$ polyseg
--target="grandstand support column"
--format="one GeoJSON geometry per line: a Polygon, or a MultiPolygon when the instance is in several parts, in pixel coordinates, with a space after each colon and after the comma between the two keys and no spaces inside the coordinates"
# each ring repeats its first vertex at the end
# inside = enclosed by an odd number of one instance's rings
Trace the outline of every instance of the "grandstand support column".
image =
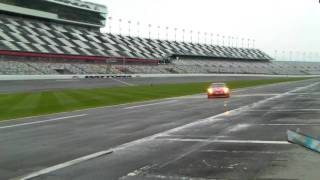
{"type": "Polygon", "coordinates": [[[198,31],[198,45],[200,42],[200,31],[198,31]]]}
{"type": "Polygon", "coordinates": [[[219,40],[220,35],[218,33],[217,36],[216,44],[219,46],[220,41],[219,40]]]}
{"type": "Polygon", "coordinates": [[[231,46],[231,36],[228,36],[228,46],[231,46]]]}
{"type": "Polygon", "coordinates": [[[250,39],[247,39],[247,47],[250,48],[250,39]]]}
{"type": "Polygon", "coordinates": [[[252,47],[255,48],[255,39],[253,39],[252,42],[252,47]]]}
{"type": "Polygon", "coordinates": [[[213,33],[210,33],[211,45],[213,45],[213,33]]]}
{"type": "Polygon", "coordinates": [[[106,65],[105,74],[108,74],[110,72],[110,68],[108,59],[105,60],[106,65]]]}
{"type": "Polygon", "coordinates": [[[123,63],[123,73],[126,73],[126,68],[125,67],[126,65],[126,61],[125,57],[122,57],[123,63]]]}
{"type": "Polygon", "coordinates": [[[193,42],[193,31],[191,29],[190,34],[190,40],[192,44],[193,42]]]}

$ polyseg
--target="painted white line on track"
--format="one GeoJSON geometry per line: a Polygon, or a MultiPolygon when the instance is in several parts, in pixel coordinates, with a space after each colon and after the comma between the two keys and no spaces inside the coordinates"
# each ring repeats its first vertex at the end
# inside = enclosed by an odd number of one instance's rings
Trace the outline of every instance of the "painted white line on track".
{"type": "Polygon", "coordinates": [[[179,101],[177,100],[170,100],[170,101],[156,102],[158,103],[145,104],[134,106],[122,108],[128,110],[129,109],[133,109],[138,108],[151,106],[163,104],[168,104],[179,101]]]}
{"type": "Polygon", "coordinates": [[[233,132],[234,132],[246,129],[250,127],[251,126],[253,125],[250,124],[238,124],[234,126],[229,129],[228,128],[228,133],[233,132]]]}
{"type": "Polygon", "coordinates": [[[231,143],[248,144],[290,144],[289,142],[285,141],[273,141],[255,140],[225,140],[207,139],[181,139],[173,138],[170,138],[166,139],[157,139],[160,140],[176,141],[183,142],[201,142],[218,143],[231,143]]]}
{"type": "Polygon", "coordinates": [[[280,154],[283,152],[269,151],[255,151],[247,150],[249,151],[243,150],[244,151],[234,150],[200,150],[199,152],[217,153],[243,153],[258,154],[280,154]]]}
{"type": "Polygon", "coordinates": [[[232,95],[232,97],[255,97],[264,96],[262,97],[267,96],[275,96],[280,94],[272,94],[264,93],[266,94],[259,93],[261,94],[251,94],[237,95],[232,95]]]}
{"type": "Polygon", "coordinates": [[[54,80],[57,82],[78,82],[82,80],[77,79],[65,79],[63,80],[54,80]]]}
{"type": "Polygon", "coordinates": [[[314,93],[311,92],[309,93],[291,93],[291,95],[320,95],[320,93],[316,93],[312,92],[314,93]]]}
{"type": "Polygon", "coordinates": [[[290,112],[305,111],[320,111],[320,109],[267,109],[265,110],[248,110],[248,112],[290,112]]]}
{"type": "Polygon", "coordinates": [[[300,123],[293,124],[289,124],[281,123],[283,124],[278,123],[280,124],[254,124],[252,125],[265,126],[320,126],[320,124],[298,124],[300,123]]]}
{"type": "Polygon", "coordinates": [[[25,123],[16,124],[12,125],[5,126],[1,126],[0,129],[4,129],[16,127],[31,125],[38,124],[46,123],[51,122],[67,119],[69,119],[79,117],[87,116],[89,114],[82,114],[78,115],[68,116],[56,118],[46,120],[38,121],[31,122],[25,123]]]}
{"type": "Polygon", "coordinates": [[[77,164],[82,162],[85,161],[109,154],[110,154],[114,151],[109,151],[109,150],[107,151],[103,151],[96,153],[92,154],[76,159],[60,164],[44,169],[41,170],[35,173],[32,173],[23,177],[21,177],[10,179],[13,180],[26,180],[42,175],[58,170],[63,168],[77,164]]]}
{"type": "Polygon", "coordinates": [[[110,77],[112,78],[109,78],[115,81],[119,82],[128,86],[134,86],[134,84],[128,83],[124,81],[114,78],[110,77]]]}
{"type": "MultiPolygon", "coordinates": [[[[87,158],[77,162],[77,164],[78,164],[85,161],[96,158],[100,153],[120,150],[145,142],[155,140],[155,139],[163,136],[167,136],[171,134],[180,130],[192,127],[201,124],[207,124],[220,121],[223,119],[219,117],[221,117],[225,116],[225,112],[217,115],[197,121],[177,127],[166,131],[162,132],[146,137],[129,142],[115,147],[105,151],[101,151],[90,155],[78,158],[79,159],[86,157],[90,157],[92,158],[87,158]]],[[[310,85],[297,88],[279,95],[264,99],[249,105],[242,106],[236,109],[231,110],[230,109],[229,114],[234,113],[234,114],[243,112],[243,111],[254,107],[272,100],[283,97],[287,95],[291,92],[293,92],[308,88],[309,88],[318,84],[320,84],[318,82],[310,85]]],[[[17,179],[22,180],[26,180],[46,174],[50,173],[59,169],[55,168],[52,167],[60,167],[65,168],[71,166],[69,163],[71,161],[67,161],[69,162],[62,163],[58,165],[46,168],[46,169],[34,172],[26,176],[21,177],[19,178],[15,178],[15,180],[17,179]]],[[[284,141],[276,141],[278,142],[282,142],[284,141]]],[[[288,143],[286,140],[285,142],[288,143]]]]}

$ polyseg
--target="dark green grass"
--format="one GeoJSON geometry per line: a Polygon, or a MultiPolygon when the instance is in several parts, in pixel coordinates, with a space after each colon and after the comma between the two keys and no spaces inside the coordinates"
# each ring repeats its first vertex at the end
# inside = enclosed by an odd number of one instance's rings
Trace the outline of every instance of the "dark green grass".
{"type": "MultiPolygon", "coordinates": [[[[63,112],[94,107],[114,105],[126,103],[173,97],[180,96],[189,95],[206,92],[209,82],[205,83],[201,82],[201,83],[170,84],[150,85],[125,87],[103,88],[67,90],[40,92],[21,93],[13,94],[0,94],[0,120],[11,119],[31,116],[48,114],[52,113],[63,112]]],[[[306,78],[281,78],[277,79],[229,81],[227,83],[231,89],[242,88],[275,83],[291,81],[303,80],[306,78]]]]}

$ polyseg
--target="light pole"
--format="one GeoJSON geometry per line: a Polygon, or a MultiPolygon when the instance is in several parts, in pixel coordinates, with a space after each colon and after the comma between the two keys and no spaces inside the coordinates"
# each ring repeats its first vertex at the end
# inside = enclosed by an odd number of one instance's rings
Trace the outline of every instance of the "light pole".
{"type": "Polygon", "coordinates": [[[235,45],[236,49],[238,46],[238,37],[235,37],[236,44],[235,45]]]}
{"type": "Polygon", "coordinates": [[[296,60],[300,60],[300,56],[299,51],[296,51],[295,55],[294,56],[295,61],[296,60]]]}
{"type": "Polygon", "coordinates": [[[235,41],[235,39],[232,35],[231,40],[231,47],[234,47],[235,45],[234,39],[235,41]]]}
{"type": "Polygon", "coordinates": [[[225,36],[223,34],[222,39],[222,46],[226,45],[225,44],[225,36]]]}
{"type": "Polygon", "coordinates": [[[166,27],[166,40],[168,40],[168,31],[169,27],[166,27]]]}
{"type": "Polygon", "coordinates": [[[207,32],[205,32],[204,35],[205,44],[207,44],[207,32]]]}
{"type": "Polygon", "coordinates": [[[178,28],[174,28],[174,36],[176,42],[177,40],[177,36],[176,38],[177,33],[176,35],[177,29],[178,28]]]}
{"type": "Polygon", "coordinates": [[[121,35],[122,28],[121,27],[122,19],[119,19],[119,34],[121,35]]]}
{"type": "Polygon", "coordinates": [[[140,37],[140,22],[137,22],[137,36],[140,37]]]}
{"type": "Polygon", "coordinates": [[[293,60],[292,59],[292,51],[289,51],[289,61],[293,60]]]}
{"type": "Polygon", "coordinates": [[[244,38],[240,39],[242,40],[242,45],[241,45],[243,49],[244,47],[244,38]]]}
{"type": "Polygon", "coordinates": [[[149,24],[148,26],[149,28],[149,39],[151,39],[151,26],[153,25],[149,24]]]}
{"type": "Polygon", "coordinates": [[[108,17],[109,23],[109,32],[111,35],[112,31],[112,17],[108,17]]]}
{"type": "Polygon", "coordinates": [[[185,42],[185,29],[182,29],[183,35],[183,42],[185,42]]]}
{"type": "Polygon", "coordinates": [[[308,61],[312,61],[313,55],[313,53],[311,52],[309,52],[308,59],[308,61]]]}
{"type": "Polygon", "coordinates": [[[160,26],[157,26],[158,32],[158,39],[160,39],[160,26]]]}
{"type": "Polygon", "coordinates": [[[284,51],[282,51],[282,55],[281,59],[284,60],[285,60],[286,56],[286,52],[284,51]]]}
{"type": "Polygon", "coordinates": [[[129,19],[128,24],[128,33],[130,37],[131,35],[131,21],[129,19]]]}
{"type": "Polygon", "coordinates": [[[277,59],[277,50],[274,51],[274,57],[276,61],[277,59]]]}

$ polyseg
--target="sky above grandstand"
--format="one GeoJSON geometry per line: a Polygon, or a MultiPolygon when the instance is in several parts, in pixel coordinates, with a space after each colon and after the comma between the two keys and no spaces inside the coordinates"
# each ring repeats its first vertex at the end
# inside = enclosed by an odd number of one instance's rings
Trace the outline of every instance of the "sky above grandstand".
{"type": "MultiPolygon", "coordinates": [[[[316,57],[320,55],[320,5],[318,0],[90,0],[108,6],[109,14],[112,18],[111,23],[107,23],[106,29],[102,30],[106,32],[110,31],[110,24],[112,33],[119,33],[120,30],[119,19],[121,19],[121,34],[129,34],[129,26],[128,21],[131,21],[130,30],[130,35],[135,35],[139,34],[146,37],[150,36],[148,24],[151,24],[151,37],[158,38],[158,25],[160,38],[165,39],[166,35],[165,27],[169,26],[169,39],[174,39],[174,28],[177,28],[177,39],[182,41],[183,37],[182,29],[185,29],[185,41],[191,41],[191,29],[193,32],[193,41],[198,42],[198,31],[200,31],[200,41],[210,43],[212,34],[213,43],[216,43],[219,34],[220,45],[222,42],[222,36],[225,36],[225,45],[229,44],[227,36],[238,37],[238,46],[247,45],[247,39],[255,39],[255,47],[263,49],[273,56],[289,59],[292,56],[311,56],[316,57]]],[[[232,43],[236,44],[235,39],[232,43]]]]}

